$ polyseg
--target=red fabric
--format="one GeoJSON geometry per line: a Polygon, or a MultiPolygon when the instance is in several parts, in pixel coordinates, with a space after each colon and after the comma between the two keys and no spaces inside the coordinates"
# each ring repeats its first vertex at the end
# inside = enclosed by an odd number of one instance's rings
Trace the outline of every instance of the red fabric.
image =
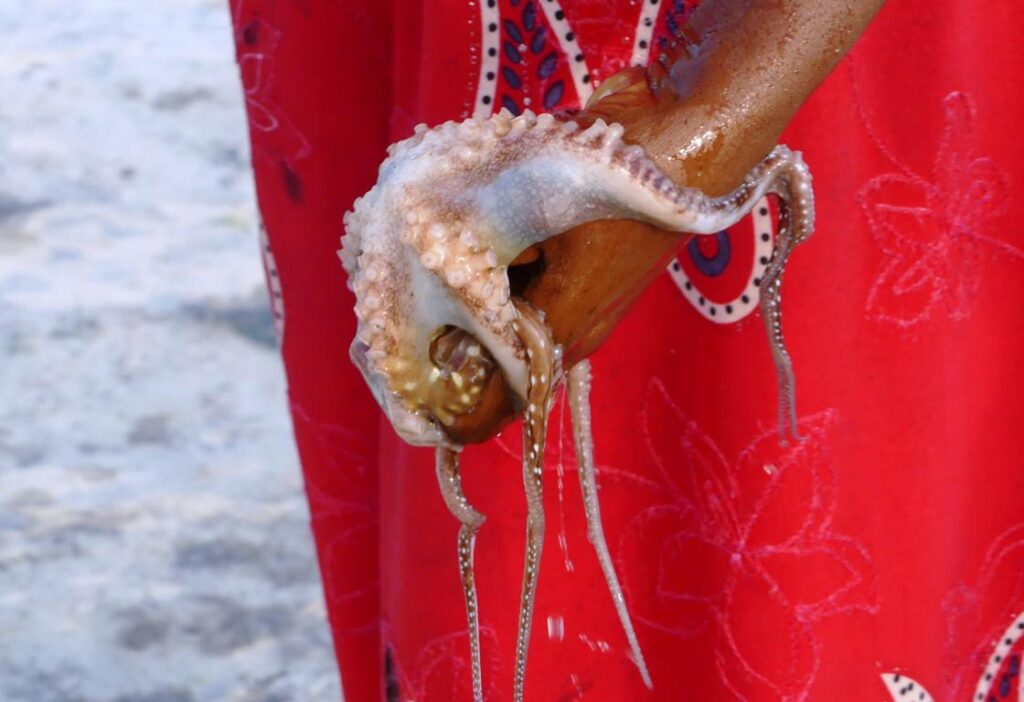
{"type": "MultiPolygon", "coordinates": [[[[719,309],[739,298],[753,266],[760,223],[747,219],[726,235],[732,253],[724,273],[710,276],[724,239],[681,251],[679,272],[659,278],[595,358],[594,418],[605,526],[656,687],[648,693],[625,653],[625,641],[586,536],[565,402],[556,405],[546,456],[548,529],[528,672],[529,700],[917,700],[1021,699],[1018,613],[1024,608],[1024,472],[1016,433],[1023,424],[1024,336],[1018,323],[1024,295],[1024,204],[1012,184],[1024,181],[1024,141],[1020,137],[1023,14],[1010,3],[891,0],[849,57],[805,106],[784,137],[813,168],[818,208],[817,234],[796,252],[784,284],[785,324],[796,367],[803,443],[780,448],[774,433],[776,385],[764,332],[756,312],[733,324],[714,322],[685,296],[685,279],[719,309]]],[[[456,526],[437,492],[430,451],[404,446],[387,424],[346,356],[355,322],[337,253],[343,211],[372,184],[386,144],[410,134],[413,124],[465,117],[475,108],[486,31],[479,14],[488,1],[357,2],[233,0],[238,53],[250,118],[259,201],[283,295],[283,354],[331,620],[348,702],[415,699],[424,702],[470,699],[467,637],[455,555],[456,526]]],[[[464,452],[465,489],[487,519],[476,548],[488,700],[509,700],[525,523],[517,427],[497,440],[464,452]]],[[[578,104],[567,52],[539,6],[528,30],[524,1],[500,0],[502,19],[514,19],[526,52],[521,90],[499,71],[495,102],[578,104]],[[551,51],[557,54],[555,70],[541,77],[541,65],[551,51]],[[540,26],[547,32],[536,55],[531,44],[540,26]]],[[[560,7],[595,83],[629,62],[644,1],[531,0],[560,7]]],[[[673,0],[662,0],[652,42],[686,10],[673,0]]]]}

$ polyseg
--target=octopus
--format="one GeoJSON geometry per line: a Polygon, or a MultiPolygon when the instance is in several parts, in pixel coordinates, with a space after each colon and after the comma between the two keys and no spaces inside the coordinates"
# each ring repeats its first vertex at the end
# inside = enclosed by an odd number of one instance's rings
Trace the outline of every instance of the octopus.
{"type": "MultiPolygon", "coordinates": [[[[474,574],[474,544],[485,518],[468,500],[461,485],[459,458],[463,445],[488,439],[516,417],[523,421],[522,473],[527,508],[526,545],[514,667],[513,700],[523,701],[535,599],[544,540],[543,460],[547,419],[557,390],[564,385],[568,397],[589,541],[594,549],[638,673],[648,688],[653,684],[606,541],[599,503],[590,412],[591,368],[588,358],[669,255],[692,236],[713,235],[735,224],[768,194],[777,198],[780,222],[768,268],[760,282],[760,305],[778,378],[780,434],[797,437],[793,367],[781,331],[781,280],[791,253],[814,229],[815,212],[810,173],[800,154],[782,145],[765,147],[767,124],[754,110],[721,109],[709,117],[699,98],[702,90],[735,100],[744,90],[735,73],[757,57],[748,42],[778,10],[753,10],[744,2],[707,0],[680,34],[678,43],[649,70],[630,68],[606,80],[583,111],[573,114],[500,113],[434,126],[419,125],[411,137],[390,147],[373,186],[345,216],[340,257],[356,300],[357,331],[349,354],[396,432],[410,444],[435,448],[437,478],[443,500],[460,525],[456,550],[468,623],[474,699],[483,700],[478,604],[474,574]],[[650,127],[652,121],[676,119],[695,108],[706,118],[687,140],[650,127]],[[572,280],[612,260],[634,264],[625,275],[601,278],[582,290],[572,280]],[[727,191],[711,193],[723,180],[700,175],[716,164],[733,173],[754,153],[757,159],[727,191]]],[[[785,27],[800,26],[799,9],[814,13],[817,31],[826,19],[845,31],[817,41],[833,64],[876,10],[877,2],[850,15],[844,2],[823,11],[802,0],[776,21],[785,27]]],[[[779,126],[801,101],[788,94],[761,107],[779,126]]],[[[822,65],[806,68],[807,45],[796,38],[791,60],[821,79],[822,65]]]]}

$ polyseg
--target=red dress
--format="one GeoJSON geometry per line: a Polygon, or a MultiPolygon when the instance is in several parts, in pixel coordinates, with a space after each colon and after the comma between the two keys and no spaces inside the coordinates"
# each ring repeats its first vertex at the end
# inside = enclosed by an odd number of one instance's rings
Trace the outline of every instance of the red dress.
{"type": "MultiPolygon", "coordinates": [[[[681,250],[676,267],[655,282],[594,359],[594,430],[605,528],[656,687],[649,693],[626,654],[626,643],[586,535],[566,405],[556,402],[546,453],[547,535],[527,678],[528,700],[957,700],[1024,700],[1020,671],[1024,610],[1024,461],[1016,434],[1024,424],[1024,334],[1019,323],[1024,295],[1024,202],[1012,184],[1024,181],[1023,13],[1011,3],[891,0],[850,55],[801,110],[782,140],[803,153],[815,176],[818,233],[795,253],[783,287],[787,334],[796,369],[802,443],[781,447],[774,432],[776,377],[750,288],[774,225],[761,213],[681,250]]],[[[575,108],[604,77],[649,55],[689,8],[674,0],[349,0],[233,0],[238,56],[249,114],[260,207],[267,233],[264,257],[283,339],[291,402],[339,662],[348,702],[471,700],[468,645],[455,551],[457,526],[438,494],[430,450],[407,447],[393,433],[347,355],[356,320],[337,255],[343,213],[374,181],[387,144],[410,135],[412,127],[494,110],[575,108]]],[[[517,426],[494,441],[465,451],[464,482],[469,499],[489,517],[477,542],[477,568],[487,700],[510,699],[525,521],[517,426]]]]}

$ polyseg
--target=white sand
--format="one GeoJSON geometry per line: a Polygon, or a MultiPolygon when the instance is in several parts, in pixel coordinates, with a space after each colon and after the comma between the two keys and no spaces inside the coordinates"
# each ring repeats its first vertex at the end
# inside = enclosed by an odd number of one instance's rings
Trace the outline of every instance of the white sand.
{"type": "Polygon", "coordinates": [[[285,410],[284,384],[260,269],[244,117],[235,69],[226,0],[6,0],[0,4],[0,700],[10,702],[336,702],[340,697],[295,451],[285,410]]]}

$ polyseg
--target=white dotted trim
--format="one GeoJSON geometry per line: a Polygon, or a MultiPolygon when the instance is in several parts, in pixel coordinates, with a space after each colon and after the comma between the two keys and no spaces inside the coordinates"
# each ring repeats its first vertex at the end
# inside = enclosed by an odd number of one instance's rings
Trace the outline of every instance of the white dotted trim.
{"type": "Polygon", "coordinates": [[[755,241],[754,262],[752,272],[742,293],[733,300],[722,303],[711,303],[703,298],[702,292],[694,285],[677,259],[673,259],[667,268],[670,276],[684,296],[700,314],[710,321],[720,324],[736,323],[750,314],[759,305],[760,291],[754,281],[761,279],[767,267],[767,263],[761,263],[761,258],[769,262],[772,255],[775,234],[767,197],[762,197],[755,205],[752,211],[755,241]],[[768,241],[763,241],[760,235],[765,232],[770,234],[768,241]],[[689,290],[686,283],[690,283],[689,290]]]}
{"type": "Polygon", "coordinates": [[[574,32],[563,11],[561,20],[554,15],[561,10],[559,0],[537,0],[542,8],[551,28],[555,33],[559,44],[567,60],[581,107],[586,105],[593,91],[593,82],[586,59],[577,62],[576,56],[583,56],[574,32]],[[572,39],[566,38],[571,35],[572,39]]]}
{"type": "MultiPolygon", "coordinates": [[[[987,695],[996,681],[996,675],[1003,664],[1008,653],[1024,633],[1024,613],[1020,613],[999,640],[993,653],[990,657],[985,669],[978,681],[972,701],[985,700],[987,695]]],[[[1020,686],[1024,690],[1024,682],[1020,686]]]]}
{"type": "Polygon", "coordinates": [[[641,13],[636,28],[631,62],[632,66],[646,67],[650,58],[652,47],[652,40],[656,21],[661,8],[662,0],[655,2],[644,0],[642,4],[641,13]]]}
{"type": "Polygon", "coordinates": [[[934,702],[933,697],[922,685],[913,679],[899,673],[884,673],[881,677],[893,700],[901,702],[934,702]]]}
{"type": "Polygon", "coordinates": [[[275,329],[280,343],[283,339],[285,320],[283,293],[275,258],[270,245],[265,225],[261,221],[259,227],[259,241],[264,269],[267,288],[270,296],[271,306],[275,329]]]}
{"type": "Polygon", "coordinates": [[[489,7],[487,0],[478,0],[480,8],[481,30],[480,69],[477,92],[473,110],[474,116],[485,118],[489,117],[493,112],[497,85],[497,73],[499,65],[500,39],[500,12],[497,0],[493,7],[489,7]],[[490,32],[489,27],[493,24],[497,29],[490,32]],[[488,73],[493,77],[488,79],[488,73]]]}

